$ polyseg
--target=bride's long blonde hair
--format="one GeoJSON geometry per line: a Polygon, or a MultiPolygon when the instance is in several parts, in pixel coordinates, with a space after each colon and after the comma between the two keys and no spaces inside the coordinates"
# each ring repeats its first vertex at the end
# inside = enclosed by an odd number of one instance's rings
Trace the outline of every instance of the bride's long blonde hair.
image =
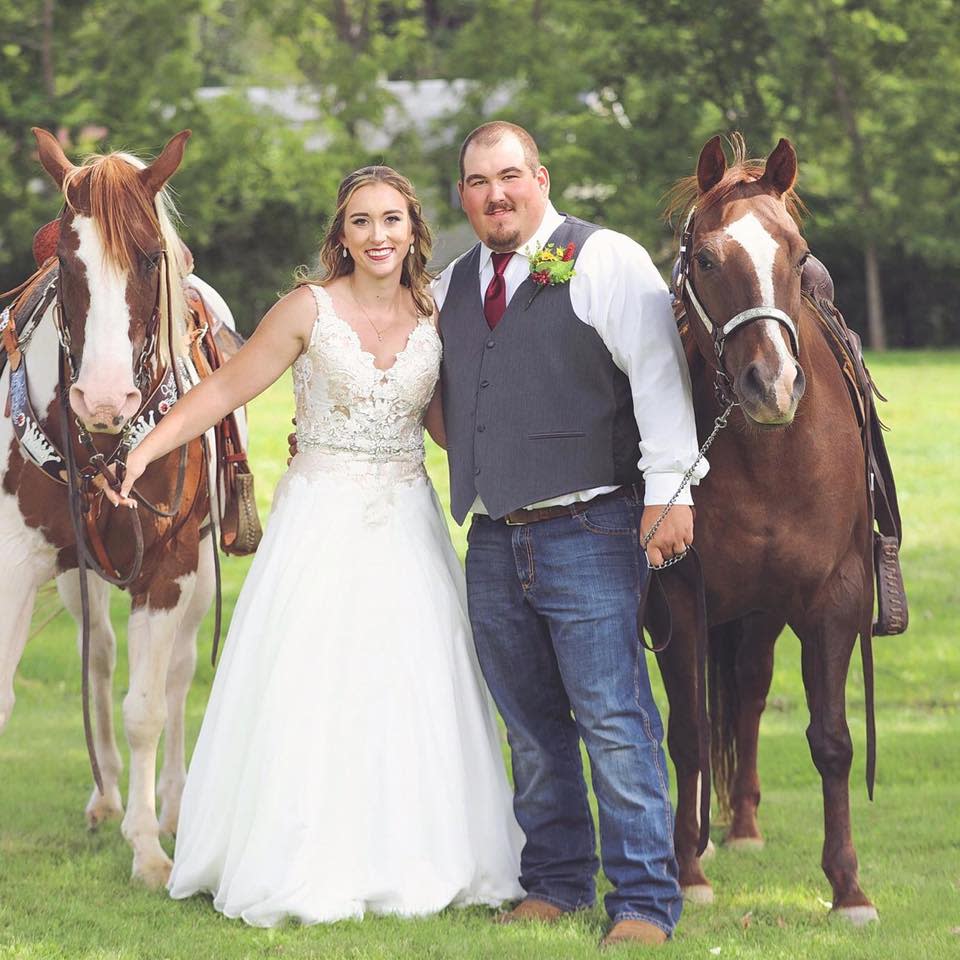
{"type": "Polygon", "coordinates": [[[343,235],[346,208],[354,193],[363,186],[373,183],[384,183],[398,191],[406,202],[413,233],[413,250],[404,257],[400,284],[409,288],[419,316],[433,316],[434,302],[429,290],[430,276],[426,268],[432,253],[432,237],[429,227],[423,218],[421,205],[409,180],[393,169],[384,165],[362,167],[342,179],[338,189],[336,211],[331,219],[319,249],[319,271],[311,273],[301,266],[295,274],[296,284],[313,283],[324,285],[341,276],[352,274],[355,268],[353,257],[345,253],[339,238],[343,235]]]}

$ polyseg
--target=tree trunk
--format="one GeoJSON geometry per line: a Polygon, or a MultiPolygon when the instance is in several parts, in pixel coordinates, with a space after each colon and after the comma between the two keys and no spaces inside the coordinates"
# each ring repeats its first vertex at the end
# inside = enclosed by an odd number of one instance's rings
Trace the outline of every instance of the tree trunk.
{"type": "MultiPolygon", "coordinates": [[[[872,237],[877,228],[870,176],[866,163],[865,144],[858,122],[855,110],[838,60],[828,38],[831,34],[831,25],[828,15],[825,19],[826,25],[819,41],[830,71],[834,86],[834,97],[852,147],[853,173],[867,236],[872,237]]],[[[864,251],[868,344],[872,349],[881,351],[887,348],[883,313],[883,299],[880,281],[876,247],[872,239],[867,239],[864,251]]]]}
{"type": "Polygon", "coordinates": [[[871,348],[878,351],[886,350],[886,340],[882,292],[879,273],[879,264],[875,245],[871,241],[866,244],[864,252],[865,281],[868,330],[868,343],[871,348]]]}
{"type": "Polygon", "coordinates": [[[45,95],[52,101],[55,94],[55,81],[53,53],[53,22],[54,0],[44,0],[43,5],[42,35],[41,48],[43,82],[45,95]]]}

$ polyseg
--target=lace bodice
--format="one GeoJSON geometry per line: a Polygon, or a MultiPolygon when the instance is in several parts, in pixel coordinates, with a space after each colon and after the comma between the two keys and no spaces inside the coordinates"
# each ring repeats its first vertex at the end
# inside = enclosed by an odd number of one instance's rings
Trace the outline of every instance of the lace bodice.
{"type": "Polygon", "coordinates": [[[371,464],[383,465],[373,472],[387,476],[423,471],[423,415],[436,387],[442,350],[439,337],[430,318],[422,318],[410,334],[407,344],[388,370],[376,368],[373,356],[362,349],[360,339],[352,327],[335,313],[330,296],[321,286],[310,286],[317,303],[317,315],[308,349],[294,362],[293,371],[299,452],[308,456],[317,452],[327,462],[332,458],[348,472],[371,475],[371,464]]]}

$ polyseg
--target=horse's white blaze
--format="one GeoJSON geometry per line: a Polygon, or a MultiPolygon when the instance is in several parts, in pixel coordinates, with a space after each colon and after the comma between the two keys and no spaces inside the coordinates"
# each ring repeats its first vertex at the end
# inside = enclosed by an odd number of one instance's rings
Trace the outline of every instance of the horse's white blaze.
{"type": "MultiPolygon", "coordinates": [[[[725,233],[746,251],[756,272],[760,301],[759,306],[776,306],[773,273],[778,246],[777,242],[753,213],[749,213],[727,226],[725,233]]],[[[796,362],[788,350],[780,331],[780,325],[773,319],[759,321],[766,337],[772,346],[778,363],[772,385],[778,410],[783,413],[790,409],[797,371],[796,362]]]]}
{"type": "Polygon", "coordinates": [[[760,321],[766,337],[773,346],[778,362],[778,368],[775,375],[773,386],[778,408],[782,412],[789,410],[792,402],[792,395],[797,373],[796,363],[789,351],[782,336],[780,324],[776,320],[767,319],[760,321]]]}
{"type": "MultiPolygon", "coordinates": [[[[83,419],[108,418],[108,426],[115,415],[130,416],[139,404],[139,394],[134,383],[133,352],[129,337],[130,313],[126,298],[126,271],[120,270],[107,258],[97,225],[91,218],[76,215],[72,225],[80,240],[76,256],[84,264],[90,301],[85,327],[83,354],[76,388],[82,395],[82,409],[75,410],[83,419]]],[[[77,404],[76,394],[72,392],[71,399],[77,404]]]]}
{"type": "Polygon", "coordinates": [[[756,272],[759,287],[760,305],[776,306],[773,279],[773,267],[778,248],[778,244],[753,213],[749,213],[727,226],[725,233],[745,250],[750,258],[756,272]]]}

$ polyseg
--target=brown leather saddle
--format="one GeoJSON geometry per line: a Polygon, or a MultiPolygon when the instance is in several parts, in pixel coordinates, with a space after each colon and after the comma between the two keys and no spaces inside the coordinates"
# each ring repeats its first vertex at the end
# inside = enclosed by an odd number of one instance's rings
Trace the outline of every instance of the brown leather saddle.
{"type": "Polygon", "coordinates": [[[872,519],[875,524],[873,539],[873,560],[877,591],[877,617],[873,625],[873,634],[877,636],[897,635],[905,631],[908,624],[908,607],[899,559],[899,549],[902,538],[902,525],[894,478],[883,435],[884,426],[877,413],[875,399],[886,399],[878,390],[864,362],[860,337],[848,327],[834,303],[834,285],[826,267],[811,255],[805,264],[801,279],[801,293],[815,309],[825,338],[842,371],[860,427],[865,457],[866,483],[872,519]]]}
{"type": "MultiPolygon", "coordinates": [[[[215,427],[217,488],[220,502],[220,544],[225,553],[241,556],[255,552],[263,533],[254,496],[253,479],[235,414],[231,413],[215,427]]],[[[0,351],[0,373],[9,356],[15,367],[19,360],[19,350],[26,345],[34,327],[39,323],[56,294],[58,268],[54,259],[59,238],[59,218],[46,224],[35,233],[32,249],[39,270],[24,284],[8,294],[19,293],[10,311],[5,311],[0,323],[4,349],[0,351]]],[[[199,377],[203,379],[217,369],[244,344],[243,337],[224,323],[207,304],[198,290],[185,284],[184,291],[187,301],[191,359],[199,377]]]]}
{"type": "MultiPolygon", "coordinates": [[[[235,413],[230,413],[215,426],[218,497],[220,501],[220,547],[226,554],[242,556],[254,553],[263,535],[254,493],[254,478],[250,469],[235,413]]],[[[201,380],[211,374],[243,345],[243,338],[219,319],[209,307],[198,290],[186,284],[184,290],[189,310],[191,358],[201,380]]]]}

